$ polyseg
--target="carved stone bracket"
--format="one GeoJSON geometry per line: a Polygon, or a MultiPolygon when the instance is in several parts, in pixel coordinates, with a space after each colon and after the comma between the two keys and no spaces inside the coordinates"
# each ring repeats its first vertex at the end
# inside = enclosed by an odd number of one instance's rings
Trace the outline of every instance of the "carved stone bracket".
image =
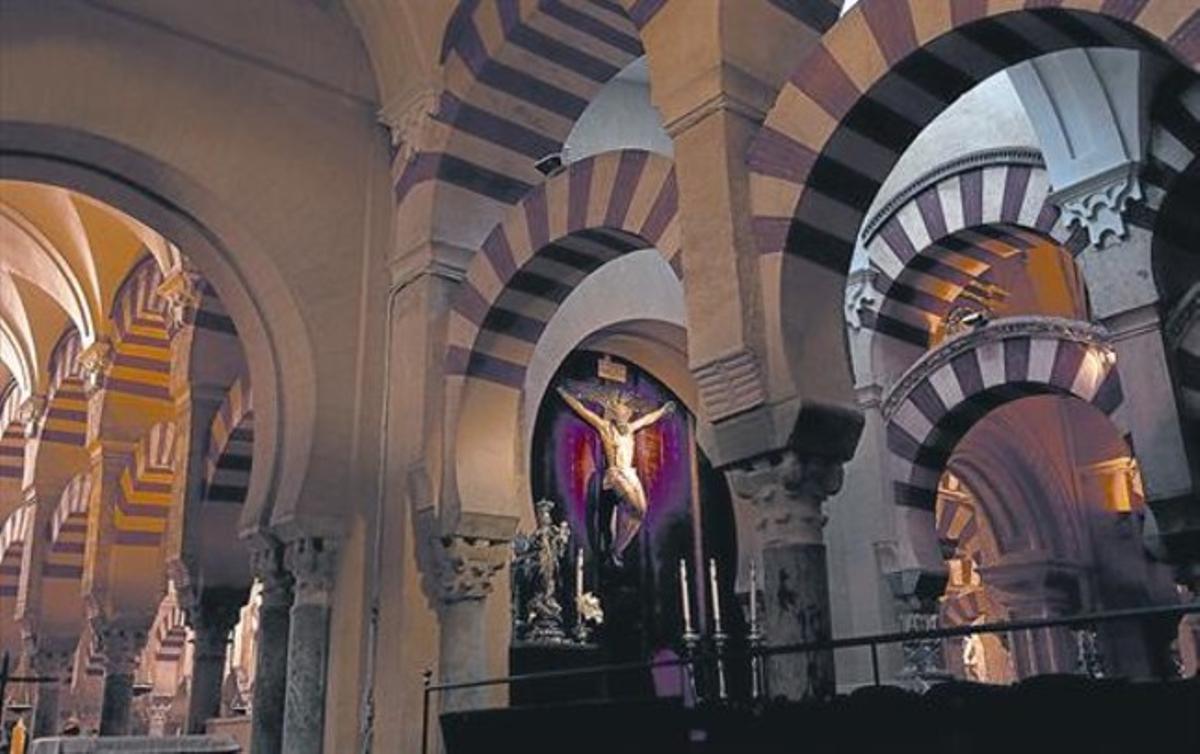
{"type": "Polygon", "coordinates": [[[503,567],[509,557],[508,541],[458,535],[442,536],[435,553],[438,584],[438,594],[441,601],[446,604],[470,600],[483,600],[493,590],[495,576],[503,567]]]}
{"type": "Polygon", "coordinates": [[[823,501],[840,490],[843,480],[843,467],[839,460],[816,457],[799,457],[790,450],[775,457],[756,460],[747,467],[731,470],[728,475],[733,488],[740,497],[750,500],[759,516],[757,525],[762,545],[766,547],[778,544],[823,543],[823,529],[827,519],[821,508],[823,501]]]}
{"type": "Polygon", "coordinates": [[[985,344],[1020,336],[1051,338],[1072,341],[1111,350],[1108,331],[1097,325],[1055,317],[1023,316],[992,320],[985,326],[953,336],[936,349],[925,353],[898,379],[883,400],[882,411],[885,420],[889,420],[915,387],[960,354],[973,350],[985,344]]]}
{"type": "Polygon", "coordinates": [[[106,338],[98,339],[79,355],[79,362],[83,377],[85,391],[89,396],[104,387],[113,363],[113,348],[111,342],[106,338]]]}
{"type": "Polygon", "coordinates": [[[336,540],[326,537],[301,537],[287,542],[284,558],[284,563],[294,580],[294,605],[314,604],[328,606],[336,575],[338,544],[336,540]]]}
{"type": "Polygon", "coordinates": [[[753,408],[763,403],[766,397],[763,378],[757,358],[752,351],[741,350],[692,368],[706,417],[714,422],[753,408]]]}
{"type": "Polygon", "coordinates": [[[1100,249],[1112,242],[1125,239],[1128,233],[1123,214],[1131,202],[1141,200],[1143,193],[1137,174],[1137,164],[1131,162],[1073,186],[1054,192],[1049,198],[1060,205],[1071,226],[1081,226],[1087,230],[1091,244],[1100,249]]]}

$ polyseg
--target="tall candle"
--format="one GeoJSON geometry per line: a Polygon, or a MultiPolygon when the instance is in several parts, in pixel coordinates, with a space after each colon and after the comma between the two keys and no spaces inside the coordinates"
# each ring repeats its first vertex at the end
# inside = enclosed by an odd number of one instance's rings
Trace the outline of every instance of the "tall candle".
{"type": "Polygon", "coordinates": [[[757,572],[755,560],[751,559],[750,566],[750,601],[749,605],[750,613],[750,623],[752,631],[757,628],[757,572]]]}
{"type": "Polygon", "coordinates": [[[710,558],[709,567],[710,586],[712,594],[713,607],[714,629],[715,633],[722,633],[722,626],[717,571],[715,558],[710,558]]]}
{"type": "Polygon", "coordinates": [[[685,559],[680,559],[679,564],[679,577],[681,600],[682,612],[684,624],[684,634],[691,634],[693,630],[691,621],[689,595],[689,587],[686,563],[685,559]]]}
{"type": "Polygon", "coordinates": [[[582,597],[584,590],[583,579],[584,559],[582,547],[577,551],[576,568],[576,601],[577,605],[582,597]]]}

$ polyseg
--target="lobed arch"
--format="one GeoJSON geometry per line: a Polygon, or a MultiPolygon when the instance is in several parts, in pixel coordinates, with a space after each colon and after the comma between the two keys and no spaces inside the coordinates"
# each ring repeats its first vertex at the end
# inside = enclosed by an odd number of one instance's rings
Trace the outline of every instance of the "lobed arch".
{"type": "Polygon", "coordinates": [[[473,261],[452,303],[448,328],[445,370],[448,376],[447,429],[458,463],[453,486],[460,501],[494,498],[494,462],[520,480],[527,475],[520,467],[521,398],[529,363],[541,334],[563,300],[593,271],[612,259],[646,248],[656,248],[678,276],[680,236],[677,219],[677,188],[671,160],[636,149],[597,155],[569,166],[511,210],[490,235],[473,261]],[[480,417],[487,417],[487,428],[480,425],[480,417]]]}
{"type": "Polygon", "coordinates": [[[1128,429],[1122,416],[1123,394],[1115,361],[1102,330],[1086,323],[1045,317],[1016,317],[994,321],[982,329],[953,338],[940,348],[926,354],[912,366],[885,397],[882,408],[892,477],[892,490],[904,557],[911,560],[907,565],[938,571],[945,570],[936,540],[935,506],[939,480],[955,447],[971,427],[994,408],[1020,398],[1049,393],[1073,396],[1095,407],[1112,420],[1128,441],[1128,429]]]}
{"type": "MultiPolygon", "coordinates": [[[[1038,55],[1074,47],[1123,47],[1171,57],[1193,69],[1200,60],[1196,31],[1200,17],[1189,5],[1168,0],[1105,4],[1099,13],[1091,2],[1069,0],[1051,9],[1040,3],[863,0],[845,14],[803,58],[783,88],[748,153],[754,231],[760,255],[760,272],[768,308],[768,332],[789,383],[796,387],[829,360],[828,348],[846,349],[841,339],[817,349],[812,346],[824,329],[837,327],[840,283],[848,268],[864,215],[884,180],[914,137],[954,100],[995,72],[1038,55]]],[[[840,396],[848,385],[835,383],[818,385],[840,396]]]]}

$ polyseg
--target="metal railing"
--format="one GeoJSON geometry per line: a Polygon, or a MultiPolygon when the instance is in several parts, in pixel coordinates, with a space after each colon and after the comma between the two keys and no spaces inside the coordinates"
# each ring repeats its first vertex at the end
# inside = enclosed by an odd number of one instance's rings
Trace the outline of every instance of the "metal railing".
{"type": "Polygon", "coordinates": [[[433,682],[431,669],[423,672],[423,693],[421,754],[428,754],[431,699],[433,695],[453,691],[557,679],[574,678],[633,671],[648,671],[660,668],[688,668],[702,663],[829,651],[864,646],[870,649],[874,686],[881,685],[878,646],[908,642],[963,637],[978,634],[993,634],[1049,628],[1091,628],[1098,624],[1129,620],[1178,619],[1190,614],[1200,614],[1200,602],[1177,605],[1105,611],[1061,618],[1042,618],[967,625],[911,631],[900,631],[845,638],[750,648],[738,648],[719,653],[710,651],[696,653],[689,656],[662,660],[618,663],[463,681],[433,682]]]}

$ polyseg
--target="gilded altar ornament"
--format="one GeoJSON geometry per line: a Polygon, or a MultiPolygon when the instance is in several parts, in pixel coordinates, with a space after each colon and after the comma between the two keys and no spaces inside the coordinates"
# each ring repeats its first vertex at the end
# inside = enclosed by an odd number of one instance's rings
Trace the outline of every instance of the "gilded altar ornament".
{"type": "Polygon", "coordinates": [[[563,612],[557,598],[560,563],[565,553],[570,534],[566,522],[555,524],[551,515],[555,504],[547,499],[536,503],[537,527],[527,535],[518,535],[514,542],[515,569],[527,586],[531,595],[524,608],[523,626],[527,640],[535,642],[562,642],[567,638],[563,628],[563,612]]]}
{"type": "Polygon", "coordinates": [[[580,399],[560,386],[556,390],[570,408],[599,433],[605,456],[605,468],[602,484],[602,489],[615,491],[621,500],[612,518],[613,543],[610,558],[615,566],[623,566],[623,553],[639,531],[647,509],[646,493],[634,465],[634,457],[636,433],[675,411],[675,405],[672,400],[634,420],[634,398],[622,391],[607,392],[597,397],[603,408],[602,416],[587,408],[580,399]]]}

